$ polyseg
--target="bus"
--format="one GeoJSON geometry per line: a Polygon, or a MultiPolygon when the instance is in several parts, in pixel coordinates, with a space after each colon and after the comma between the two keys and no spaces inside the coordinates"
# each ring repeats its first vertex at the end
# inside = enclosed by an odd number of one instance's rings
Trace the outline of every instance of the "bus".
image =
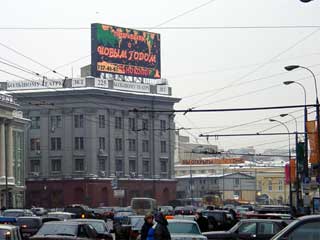
{"type": "Polygon", "coordinates": [[[132,198],[131,201],[131,207],[133,211],[134,212],[138,215],[144,215],[148,213],[156,213],[157,211],[157,202],[155,199],[151,198],[132,198]]]}

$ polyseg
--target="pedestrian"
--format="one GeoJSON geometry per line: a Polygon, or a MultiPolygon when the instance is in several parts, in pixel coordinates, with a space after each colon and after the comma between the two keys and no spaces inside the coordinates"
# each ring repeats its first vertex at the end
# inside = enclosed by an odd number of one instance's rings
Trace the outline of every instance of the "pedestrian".
{"type": "Polygon", "coordinates": [[[143,240],[147,240],[149,230],[151,229],[154,224],[154,217],[152,213],[147,213],[145,216],[144,221],[145,221],[141,229],[141,238],[139,239],[143,240]]]}
{"type": "Polygon", "coordinates": [[[196,212],[195,216],[195,220],[197,223],[201,231],[202,232],[206,232],[208,231],[208,227],[209,223],[207,218],[203,216],[201,212],[196,212]]]}
{"type": "MultiPolygon", "coordinates": [[[[169,231],[167,225],[168,227],[168,222],[165,218],[163,214],[164,213],[158,213],[155,218],[156,223],[155,224],[149,231],[149,233],[150,235],[150,232],[154,232],[153,239],[156,240],[171,240],[170,232],[169,231]],[[153,230],[155,231],[152,231],[153,230]]],[[[148,238],[149,240],[149,236],[148,234],[148,238]]]]}

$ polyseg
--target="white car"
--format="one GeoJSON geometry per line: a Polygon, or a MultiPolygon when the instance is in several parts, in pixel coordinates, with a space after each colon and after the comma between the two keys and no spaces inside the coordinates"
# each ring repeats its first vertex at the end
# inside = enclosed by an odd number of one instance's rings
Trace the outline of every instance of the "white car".
{"type": "Polygon", "coordinates": [[[168,227],[171,237],[172,240],[207,240],[207,237],[203,236],[198,225],[195,221],[189,220],[175,219],[171,219],[173,220],[168,220],[168,227]]]}

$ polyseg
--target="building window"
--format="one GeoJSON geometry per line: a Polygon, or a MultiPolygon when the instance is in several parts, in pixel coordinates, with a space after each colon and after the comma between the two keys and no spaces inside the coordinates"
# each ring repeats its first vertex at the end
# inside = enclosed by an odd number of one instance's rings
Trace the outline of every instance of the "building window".
{"type": "Polygon", "coordinates": [[[160,167],[161,173],[167,173],[168,169],[167,168],[167,162],[169,162],[165,159],[161,159],[163,160],[160,160],[160,167]]]}
{"type": "Polygon", "coordinates": [[[129,130],[131,131],[135,131],[136,129],[136,119],[134,118],[129,118],[129,130]]]}
{"type": "Polygon", "coordinates": [[[268,191],[272,191],[273,187],[272,189],[272,180],[268,180],[268,191]]]}
{"type": "Polygon", "coordinates": [[[83,114],[78,114],[80,115],[74,115],[74,127],[77,128],[83,128],[84,118],[83,114]]]}
{"type": "Polygon", "coordinates": [[[76,159],[75,160],[75,171],[80,171],[78,172],[83,171],[84,171],[84,159],[80,158],[76,159]]]}
{"type": "Polygon", "coordinates": [[[75,137],[75,150],[83,150],[84,148],[84,138],[82,137],[75,137]]]}
{"type": "Polygon", "coordinates": [[[32,129],[40,129],[40,116],[34,116],[30,117],[31,122],[31,126],[29,127],[32,129]]]}
{"type": "Polygon", "coordinates": [[[122,173],[123,171],[123,160],[121,159],[116,159],[116,171],[122,173]]]}
{"type": "Polygon", "coordinates": [[[136,161],[134,160],[129,160],[129,172],[131,173],[136,172],[136,161]]]}
{"type": "Polygon", "coordinates": [[[167,151],[167,145],[166,141],[162,141],[160,142],[161,146],[160,145],[161,148],[160,149],[161,153],[166,153],[167,151]]]}
{"type": "Polygon", "coordinates": [[[120,117],[115,117],[115,128],[118,129],[122,129],[122,118],[120,117]]]}
{"type": "Polygon", "coordinates": [[[146,176],[147,175],[150,173],[150,160],[143,160],[143,172],[146,176]]]}
{"type": "Polygon", "coordinates": [[[30,163],[30,168],[31,172],[38,172],[36,173],[40,172],[40,160],[31,160],[30,163]]]}
{"type": "Polygon", "coordinates": [[[239,178],[235,178],[234,181],[234,185],[238,185],[236,186],[240,185],[240,179],[239,178]]]}
{"type": "Polygon", "coordinates": [[[62,126],[62,119],[61,115],[54,115],[56,116],[51,116],[50,118],[50,122],[52,130],[56,128],[61,128],[62,126]]]}
{"type": "Polygon", "coordinates": [[[52,172],[60,172],[61,170],[61,159],[52,159],[51,162],[51,168],[52,172]]]}
{"type": "Polygon", "coordinates": [[[105,171],[106,167],[106,159],[104,158],[100,158],[99,157],[98,162],[99,171],[105,171]]]}
{"type": "Polygon", "coordinates": [[[149,130],[149,126],[148,119],[142,119],[142,130],[146,131],[149,130]]]}
{"type": "Polygon", "coordinates": [[[59,137],[54,137],[52,138],[51,139],[51,151],[60,151],[61,149],[62,144],[61,143],[61,138],[59,137]]]}
{"type": "Polygon", "coordinates": [[[278,189],[279,191],[283,191],[283,181],[281,178],[278,183],[279,185],[278,184],[278,189]]]}
{"type": "Polygon", "coordinates": [[[136,151],[136,140],[134,139],[128,139],[129,147],[129,151],[136,151]]]}
{"type": "Polygon", "coordinates": [[[147,153],[145,152],[149,152],[149,141],[147,140],[142,140],[142,152],[147,153]]]}
{"type": "Polygon", "coordinates": [[[99,128],[105,128],[105,115],[99,115],[99,128]]]}
{"type": "Polygon", "coordinates": [[[167,127],[166,126],[166,121],[164,120],[160,120],[160,130],[162,131],[166,131],[167,127]]]}
{"type": "Polygon", "coordinates": [[[123,150],[123,143],[122,138],[115,138],[115,151],[119,151],[118,152],[123,150]]]}
{"type": "Polygon", "coordinates": [[[105,150],[105,145],[106,147],[105,142],[105,137],[99,137],[99,149],[101,150],[105,150]]]}
{"type": "Polygon", "coordinates": [[[240,198],[240,191],[239,190],[235,190],[234,193],[234,197],[240,198]]]}
{"type": "Polygon", "coordinates": [[[40,149],[40,138],[31,138],[30,141],[30,150],[33,151],[39,151],[40,149]]]}

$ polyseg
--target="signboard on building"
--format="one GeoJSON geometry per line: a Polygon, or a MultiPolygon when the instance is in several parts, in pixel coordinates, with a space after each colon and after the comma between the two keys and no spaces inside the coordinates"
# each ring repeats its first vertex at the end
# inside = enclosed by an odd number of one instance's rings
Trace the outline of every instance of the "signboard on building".
{"type": "Polygon", "coordinates": [[[95,77],[101,77],[105,74],[116,74],[147,78],[161,78],[160,61],[160,34],[132,29],[103,24],[95,23],[91,25],[91,75],[95,77]]]}
{"type": "Polygon", "coordinates": [[[230,158],[226,159],[208,159],[190,160],[182,160],[182,164],[189,165],[199,165],[216,164],[238,164],[245,163],[245,160],[241,158],[230,158]]]}
{"type": "Polygon", "coordinates": [[[73,78],[72,81],[72,87],[84,87],[86,86],[86,82],[85,78],[73,78]]]}
{"type": "Polygon", "coordinates": [[[108,88],[108,81],[107,79],[95,78],[94,82],[94,86],[100,88],[108,88]]]}
{"type": "Polygon", "coordinates": [[[125,194],[125,190],[121,189],[123,190],[119,189],[117,190],[113,190],[114,194],[114,197],[117,198],[124,198],[125,194]]]}
{"type": "Polygon", "coordinates": [[[15,81],[7,82],[7,90],[10,91],[18,90],[31,89],[37,89],[52,88],[54,89],[63,87],[63,81],[65,81],[61,79],[57,79],[53,80],[49,79],[48,80],[42,81],[43,80],[38,81],[34,80],[35,81],[15,81]]]}
{"type": "Polygon", "coordinates": [[[157,94],[165,95],[169,95],[169,89],[168,85],[157,85],[157,94]]]}
{"type": "Polygon", "coordinates": [[[114,85],[113,88],[115,89],[129,91],[142,92],[146,93],[150,93],[150,85],[146,84],[132,82],[120,81],[113,81],[114,85]]]}

